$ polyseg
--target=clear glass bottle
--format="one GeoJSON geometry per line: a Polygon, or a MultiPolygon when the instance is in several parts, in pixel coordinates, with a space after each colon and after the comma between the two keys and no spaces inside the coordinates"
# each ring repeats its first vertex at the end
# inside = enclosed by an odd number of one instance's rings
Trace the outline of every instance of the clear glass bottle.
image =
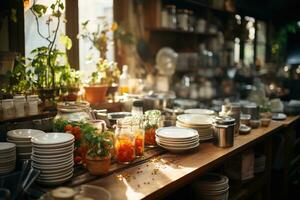
{"type": "Polygon", "coordinates": [[[128,72],[128,66],[126,65],[124,65],[122,69],[122,72],[120,76],[119,83],[119,92],[121,95],[125,93],[128,93],[129,91],[129,82],[130,76],[128,72]]]}
{"type": "Polygon", "coordinates": [[[131,120],[124,118],[125,119],[121,119],[117,120],[117,125],[115,133],[115,156],[118,162],[124,164],[128,164],[132,162],[135,158],[135,139],[136,139],[134,134],[132,131],[131,120]]]}
{"type": "Polygon", "coordinates": [[[189,19],[188,10],[184,9],[180,9],[178,10],[177,11],[177,16],[178,28],[185,31],[188,31],[189,27],[188,20],[189,19]]]}

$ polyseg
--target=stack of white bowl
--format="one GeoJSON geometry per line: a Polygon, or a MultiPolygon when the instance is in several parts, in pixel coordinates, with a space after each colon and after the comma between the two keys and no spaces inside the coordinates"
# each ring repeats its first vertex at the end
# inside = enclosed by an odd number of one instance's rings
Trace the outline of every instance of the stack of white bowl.
{"type": "Polygon", "coordinates": [[[213,127],[212,125],[213,121],[213,117],[212,115],[192,114],[183,114],[177,116],[176,126],[179,127],[190,128],[194,129],[198,131],[200,141],[204,141],[209,140],[213,138],[213,127]]]}
{"type": "Polygon", "coordinates": [[[31,138],[46,134],[42,131],[41,130],[29,129],[16,129],[7,132],[7,141],[12,143],[16,144],[17,156],[19,161],[29,160],[31,159],[32,147],[31,138]]]}
{"type": "Polygon", "coordinates": [[[225,176],[213,173],[209,173],[202,176],[196,181],[192,184],[192,188],[196,197],[196,199],[215,200],[228,200],[229,190],[228,178],[225,176]]]}
{"type": "Polygon", "coordinates": [[[168,150],[173,152],[178,153],[193,149],[199,146],[199,136],[196,130],[191,129],[187,128],[173,127],[163,127],[165,128],[160,128],[156,130],[156,141],[158,145],[168,150]]]}
{"type": "Polygon", "coordinates": [[[15,169],[16,163],[16,145],[12,143],[4,142],[0,142],[0,174],[6,174],[11,172],[15,169]]]}
{"type": "Polygon", "coordinates": [[[73,159],[74,141],[74,135],[67,133],[49,133],[38,137],[32,138],[33,149],[32,158],[32,167],[41,171],[41,173],[37,179],[37,183],[38,182],[45,185],[58,185],[67,181],[72,178],[74,169],[73,170],[74,163],[73,159]]]}

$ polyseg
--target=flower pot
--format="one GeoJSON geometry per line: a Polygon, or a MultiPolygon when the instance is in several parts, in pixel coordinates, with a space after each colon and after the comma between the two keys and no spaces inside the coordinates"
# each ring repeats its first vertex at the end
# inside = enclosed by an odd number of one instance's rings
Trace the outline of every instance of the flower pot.
{"type": "Polygon", "coordinates": [[[98,86],[90,86],[84,87],[85,91],[85,98],[89,103],[93,104],[97,104],[105,101],[106,99],[106,95],[108,88],[106,85],[100,85],[98,86]]]}
{"type": "Polygon", "coordinates": [[[86,166],[90,173],[90,174],[95,175],[103,175],[108,173],[109,171],[111,160],[111,156],[109,156],[107,157],[98,159],[94,159],[89,157],[86,158],[86,166]]]}

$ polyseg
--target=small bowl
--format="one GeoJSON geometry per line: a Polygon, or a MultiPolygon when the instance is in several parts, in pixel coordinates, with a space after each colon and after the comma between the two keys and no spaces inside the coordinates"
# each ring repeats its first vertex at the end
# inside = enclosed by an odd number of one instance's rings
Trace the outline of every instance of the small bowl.
{"type": "Polygon", "coordinates": [[[246,125],[242,124],[239,129],[239,134],[244,135],[249,134],[251,131],[251,127],[250,127],[246,125]]]}
{"type": "Polygon", "coordinates": [[[262,118],[261,121],[261,126],[266,127],[268,127],[271,121],[271,119],[269,118],[262,118]]]}
{"type": "Polygon", "coordinates": [[[255,129],[259,127],[260,125],[260,120],[250,120],[250,124],[251,128],[255,129]]]}

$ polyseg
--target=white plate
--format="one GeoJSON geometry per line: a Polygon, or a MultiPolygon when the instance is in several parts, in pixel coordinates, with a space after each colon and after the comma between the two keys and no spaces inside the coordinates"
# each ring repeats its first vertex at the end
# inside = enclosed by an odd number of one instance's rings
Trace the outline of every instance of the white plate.
{"type": "Polygon", "coordinates": [[[287,115],[283,113],[276,113],[272,115],[272,119],[275,120],[283,120],[287,118],[287,115]]]}
{"type": "MultiPolygon", "coordinates": [[[[69,157],[63,160],[59,160],[53,161],[52,160],[51,165],[56,165],[54,166],[61,165],[62,165],[70,162],[74,160],[73,157],[69,157]]],[[[42,162],[38,160],[33,160],[33,164],[34,163],[37,165],[42,166],[40,167],[47,165],[48,167],[49,163],[50,162],[42,162]]]]}
{"type": "Polygon", "coordinates": [[[29,140],[29,142],[32,137],[42,136],[41,135],[45,134],[45,132],[40,130],[32,129],[15,129],[17,130],[12,130],[7,132],[7,136],[10,138],[17,140],[29,140]]]}
{"type": "Polygon", "coordinates": [[[44,181],[50,180],[54,180],[68,177],[72,174],[73,174],[74,170],[74,169],[71,170],[65,173],[51,174],[52,175],[47,174],[49,175],[39,175],[38,179],[44,181]]]}
{"type": "Polygon", "coordinates": [[[192,143],[199,142],[199,138],[197,138],[190,140],[170,140],[157,137],[156,136],[156,140],[161,143],[167,143],[177,145],[183,145],[190,144],[192,143]]]}
{"type": "Polygon", "coordinates": [[[14,143],[18,146],[19,145],[31,145],[31,142],[30,141],[18,140],[13,140],[9,138],[7,138],[7,141],[13,143],[14,143]]]}
{"type": "Polygon", "coordinates": [[[195,148],[199,146],[199,144],[198,144],[194,146],[192,146],[188,148],[181,148],[169,147],[158,143],[158,145],[165,149],[169,150],[169,151],[177,153],[187,151],[195,148]]]}
{"type": "Polygon", "coordinates": [[[214,128],[212,126],[212,124],[210,124],[202,125],[204,124],[200,125],[194,125],[186,124],[177,120],[176,122],[176,126],[181,127],[187,128],[200,129],[207,130],[205,129],[210,129],[214,128]]]}
{"type": "Polygon", "coordinates": [[[36,162],[43,163],[60,162],[58,161],[65,160],[71,158],[73,158],[73,154],[69,154],[71,155],[57,158],[42,158],[31,156],[31,159],[36,162]]]}
{"type": "Polygon", "coordinates": [[[184,110],[184,113],[189,114],[194,114],[209,115],[213,115],[216,113],[212,110],[206,109],[200,109],[194,108],[196,109],[190,109],[184,110]]]}
{"type": "Polygon", "coordinates": [[[33,144],[42,145],[51,145],[62,144],[67,143],[73,140],[74,140],[74,136],[72,134],[66,133],[48,133],[46,134],[32,138],[31,141],[33,144]]]}
{"type": "Polygon", "coordinates": [[[35,169],[40,169],[41,171],[45,170],[46,172],[49,168],[50,170],[54,169],[58,169],[67,168],[73,166],[74,166],[74,164],[73,160],[70,162],[69,162],[61,164],[54,164],[48,165],[50,164],[46,165],[40,165],[34,162],[32,163],[32,167],[37,168],[35,169]]]}
{"type": "Polygon", "coordinates": [[[6,142],[0,142],[0,152],[3,153],[9,152],[14,150],[16,149],[16,145],[14,143],[6,142]]]}
{"type": "Polygon", "coordinates": [[[35,149],[37,148],[33,149],[33,153],[36,155],[41,155],[41,156],[45,155],[49,155],[62,154],[66,152],[72,152],[74,151],[74,147],[73,146],[69,146],[71,147],[68,147],[62,150],[57,150],[53,149],[52,151],[47,151],[39,150],[35,149]]]}
{"type": "Polygon", "coordinates": [[[73,150],[74,146],[72,141],[71,143],[66,146],[53,148],[40,148],[36,146],[35,145],[33,149],[36,151],[41,152],[39,151],[46,152],[54,152],[59,151],[57,152],[61,151],[65,151],[66,149],[70,149],[72,148],[73,150]]]}
{"type": "Polygon", "coordinates": [[[49,149],[54,149],[66,147],[73,145],[74,141],[75,140],[71,140],[71,141],[64,143],[59,144],[43,145],[37,144],[33,144],[33,148],[43,149],[47,149],[51,150],[49,149]]]}
{"type": "Polygon", "coordinates": [[[45,181],[37,179],[37,182],[44,185],[52,186],[59,185],[63,183],[68,181],[69,180],[73,177],[73,175],[72,173],[69,177],[58,179],[53,180],[49,180],[45,181]]]}
{"type": "Polygon", "coordinates": [[[52,159],[50,158],[54,159],[57,158],[66,157],[72,155],[73,155],[73,151],[68,151],[70,152],[65,152],[60,154],[44,155],[40,155],[33,153],[32,152],[32,156],[38,159],[52,159]]]}
{"type": "Polygon", "coordinates": [[[10,157],[12,158],[5,159],[1,159],[0,161],[0,165],[7,163],[12,162],[16,160],[16,157],[10,157]]]}
{"type": "Polygon", "coordinates": [[[172,127],[164,127],[156,130],[156,135],[159,137],[169,139],[174,139],[178,140],[183,139],[191,139],[197,137],[199,137],[198,133],[196,130],[188,128],[172,127]]]}
{"type": "Polygon", "coordinates": [[[184,144],[180,144],[168,143],[157,141],[156,142],[164,146],[172,148],[174,147],[175,148],[189,148],[194,146],[200,143],[198,142],[200,141],[192,142],[194,143],[184,144]]]}
{"type": "Polygon", "coordinates": [[[213,121],[213,118],[209,116],[205,115],[195,114],[182,114],[177,116],[177,120],[185,124],[194,125],[211,125],[213,121]]]}

